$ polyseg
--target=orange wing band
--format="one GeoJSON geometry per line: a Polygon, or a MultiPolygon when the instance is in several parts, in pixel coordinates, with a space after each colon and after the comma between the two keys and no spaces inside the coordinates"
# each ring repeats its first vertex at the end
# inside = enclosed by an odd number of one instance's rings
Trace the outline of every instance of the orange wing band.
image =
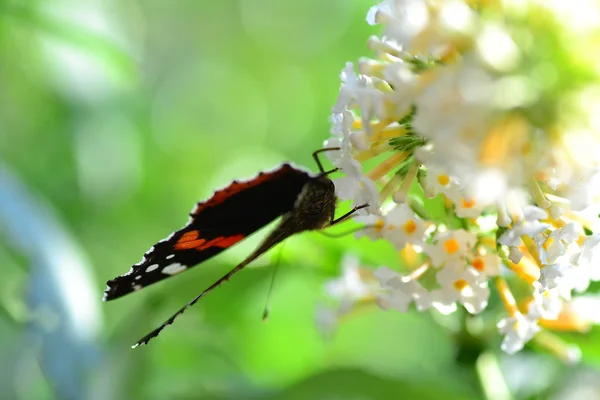
{"type": "Polygon", "coordinates": [[[226,237],[222,236],[206,241],[206,239],[200,238],[199,239],[200,233],[196,230],[184,233],[174,246],[174,250],[185,250],[194,249],[201,251],[213,247],[228,248],[246,237],[241,234],[226,237]]]}

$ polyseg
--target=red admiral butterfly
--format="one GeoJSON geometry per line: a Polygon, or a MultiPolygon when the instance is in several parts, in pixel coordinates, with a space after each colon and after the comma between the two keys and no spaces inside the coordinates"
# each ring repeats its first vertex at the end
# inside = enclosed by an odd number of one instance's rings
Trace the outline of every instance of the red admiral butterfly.
{"type": "Polygon", "coordinates": [[[289,236],[303,231],[319,229],[339,222],[367,205],[357,206],[336,220],[335,215],[336,198],[334,184],[327,176],[338,168],[325,172],[317,155],[323,151],[338,150],[340,148],[324,148],[316,151],[313,156],[320,170],[319,174],[314,175],[287,164],[269,172],[262,172],[248,181],[234,181],[227,187],[214,193],[208,200],[198,203],[191,212],[188,224],[156,244],[146,253],[141,261],[125,274],[108,281],[103,300],[107,301],[115,299],[179,273],[220,253],[281,216],[280,222],[274,229],[248,257],[186,305],[156,329],[138,341],[133,347],[148,343],[187,309],[248,264],[289,236]]]}

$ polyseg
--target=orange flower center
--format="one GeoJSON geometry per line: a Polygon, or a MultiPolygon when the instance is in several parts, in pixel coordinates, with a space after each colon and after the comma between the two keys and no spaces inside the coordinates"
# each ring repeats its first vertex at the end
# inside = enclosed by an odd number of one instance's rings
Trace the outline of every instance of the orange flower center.
{"type": "Polygon", "coordinates": [[[472,198],[469,200],[468,200],[465,198],[462,199],[462,204],[463,208],[473,208],[476,204],[476,202],[474,198],[472,198]]]}
{"type": "Polygon", "coordinates": [[[457,291],[462,292],[468,285],[467,281],[463,279],[456,280],[453,284],[457,291]]]}
{"type": "Polygon", "coordinates": [[[450,254],[454,253],[458,251],[460,247],[458,242],[456,239],[452,238],[452,239],[447,240],[444,244],[445,251],[449,254],[450,254]]]}
{"type": "Polygon", "coordinates": [[[485,263],[482,258],[475,258],[471,263],[474,268],[479,271],[483,271],[485,268],[485,263]]]}

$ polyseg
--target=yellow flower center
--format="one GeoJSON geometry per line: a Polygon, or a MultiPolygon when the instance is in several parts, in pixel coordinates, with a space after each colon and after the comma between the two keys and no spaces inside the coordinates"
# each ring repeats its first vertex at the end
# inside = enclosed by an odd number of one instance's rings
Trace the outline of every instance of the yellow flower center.
{"type": "Polygon", "coordinates": [[[450,180],[449,176],[445,174],[439,174],[437,178],[439,184],[443,186],[445,186],[449,184],[450,180]]]}
{"type": "Polygon", "coordinates": [[[543,250],[548,250],[548,249],[552,244],[554,242],[554,238],[550,237],[549,236],[545,242],[544,242],[542,246],[545,249],[543,250]]]}
{"type": "Polygon", "coordinates": [[[417,227],[416,223],[412,220],[408,220],[403,226],[403,230],[404,230],[406,234],[410,235],[414,233],[416,231],[417,227]]]}

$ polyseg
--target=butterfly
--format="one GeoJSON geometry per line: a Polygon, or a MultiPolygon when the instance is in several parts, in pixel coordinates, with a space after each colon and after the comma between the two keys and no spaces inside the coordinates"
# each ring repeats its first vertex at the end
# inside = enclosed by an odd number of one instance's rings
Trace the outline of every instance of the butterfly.
{"type": "Polygon", "coordinates": [[[338,169],[325,171],[318,156],[320,152],[340,150],[336,147],[317,150],[312,154],[321,172],[313,174],[286,163],[271,171],[260,173],[248,181],[234,181],[228,186],[215,192],[208,200],[197,203],[190,214],[189,222],[182,228],[157,243],[125,274],[108,281],[103,300],[110,301],[175,275],[211,258],[239,242],[279,217],[280,221],[251,254],[239,264],[179,310],[161,325],[138,341],[133,347],[145,344],[160,334],[165,327],[171,324],[186,310],[214,289],[225,282],[251,262],[291,235],[305,231],[321,229],[344,220],[368,204],[356,206],[339,218],[335,218],[336,201],[335,187],[328,175],[338,169]]]}

